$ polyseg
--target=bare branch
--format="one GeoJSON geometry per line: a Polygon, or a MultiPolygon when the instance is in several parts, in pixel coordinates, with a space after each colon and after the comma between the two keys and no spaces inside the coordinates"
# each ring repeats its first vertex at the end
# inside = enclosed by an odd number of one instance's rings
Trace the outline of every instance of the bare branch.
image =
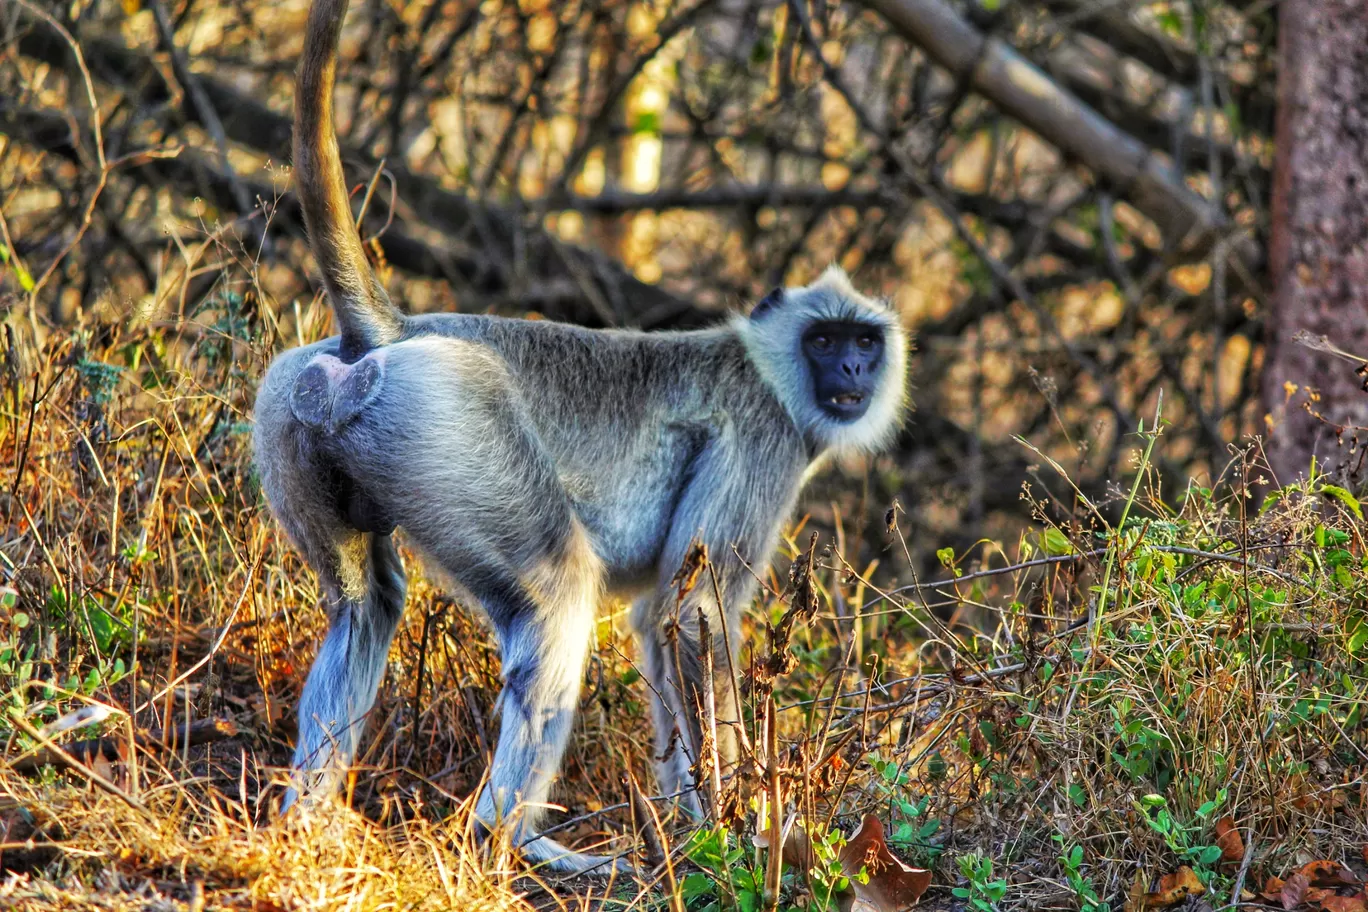
{"type": "MultiPolygon", "coordinates": [[[[575,307],[574,318],[593,323],[603,322],[590,303],[596,295],[629,302],[628,320],[647,329],[659,326],[698,326],[716,317],[660,287],[641,282],[620,264],[599,252],[567,245],[534,223],[526,225],[516,213],[442,188],[433,180],[394,163],[387,165],[402,200],[410,208],[409,219],[459,238],[478,239],[488,250],[471,249],[466,256],[448,256],[391,228],[382,242],[392,262],[403,270],[450,279],[460,278],[477,292],[498,297],[512,291],[507,280],[488,265],[492,259],[512,263],[515,244],[527,244],[526,261],[538,270],[519,291],[519,300],[530,306],[554,302],[575,307]]],[[[291,120],[261,102],[213,78],[195,74],[209,108],[219,116],[226,138],[285,162],[289,158],[291,120]]],[[[154,65],[143,56],[108,38],[85,38],[82,43],[95,71],[135,92],[148,108],[170,100],[170,93],[154,65]]],[[[37,31],[20,37],[20,53],[60,66],[70,65],[66,45],[37,31]]],[[[232,178],[220,169],[197,166],[195,172],[213,184],[227,179],[226,193],[215,197],[216,206],[240,212],[232,178]]],[[[343,146],[343,158],[372,173],[378,162],[356,149],[343,146]]],[[[174,180],[187,180],[191,175],[175,164],[166,164],[174,180]]],[[[263,194],[262,186],[244,180],[250,198],[263,194]]],[[[199,106],[190,105],[184,114],[201,124],[199,106]]],[[[54,128],[45,122],[44,133],[54,128]]]]}
{"type": "MultiPolygon", "coordinates": [[[[1219,211],[1187,188],[1179,176],[1140,141],[1121,130],[1065,90],[1001,39],[985,36],[942,0],[864,0],[865,5],[883,15],[899,34],[925,50],[933,58],[1004,111],[1114,185],[1136,208],[1154,221],[1174,248],[1197,254],[1209,248],[1218,236],[1231,230],[1228,221],[1219,211]]],[[[1252,246],[1240,252],[1254,262],[1260,256],[1252,246]]]]}

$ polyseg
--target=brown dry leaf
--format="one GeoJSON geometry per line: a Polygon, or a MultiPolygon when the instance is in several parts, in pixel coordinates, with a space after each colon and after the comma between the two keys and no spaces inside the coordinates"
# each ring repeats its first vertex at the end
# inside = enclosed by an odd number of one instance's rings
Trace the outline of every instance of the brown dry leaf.
{"type": "Polygon", "coordinates": [[[1309,888],[1309,879],[1305,874],[1298,872],[1290,877],[1283,883],[1277,899],[1285,910],[1292,910],[1302,903],[1309,888]]]}
{"type": "Polygon", "coordinates": [[[873,912],[900,912],[913,906],[930,885],[931,871],[910,867],[895,856],[886,843],[883,825],[875,815],[867,814],[841,851],[840,858],[843,872],[849,879],[857,902],[867,904],[873,912]],[[855,876],[863,867],[869,875],[868,883],[859,883],[855,876]]]}
{"type": "Polygon", "coordinates": [[[1332,860],[1324,859],[1310,862],[1302,866],[1299,873],[1303,874],[1307,879],[1310,885],[1317,887],[1333,888],[1343,886],[1357,886],[1360,882],[1358,878],[1340,863],[1332,860]]]}
{"type": "MultiPolygon", "coordinates": [[[[784,839],[782,854],[784,864],[800,871],[806,876],[815,862],[811,844],[804,828],[796,822],[796,815],[791,815],[783,825],[784,839]]],[[[772,824],[769,828],[752,836],[752,842],[756,847],[768,849],[774,844],[772,824]]]]}
{"type": "Polygon", "coordinates": [[[684,559],[679,569],[671,580],[671,584],[677,586],[677,601],[681,603],[694,589],[702,571],[708,563],[708,557],[706,546],[696,540],[691,546],[684,559]]]}
{"type": "Polygon", "coordinates": [[[1137,871],[1129,890],[1124,912],[1144,912],[1149,879],[1143,872],[1137,871]]]}
{"type": "Polygon", "coordinates": [[[1172,907],[1184,901],[1190,896],[1201,896],[1207,889],[1189,866],[1182,866],[1175,872],[1161,877],[1156,891],[1144,893],[1141,909],[1156,909],[1172,907]]]}
{"type": "Polygon", "coordinates": [[[1301,900],[1305,904],[1313,907],[1323,902],[1326,898],[1333,897],[1337,895],[1334,890],[1325,888],[1315,887],[1309,887],[1301,900]]]}
{"type": "Polygon", "coordinates": [[[1283,879],[1271,875],[1267,880],[1263,889],[1260,895],[1263,900],[1271,903],[1280,902],[1280,896],[1284,883],[1283,879]]]}
{"type": "Polygon", "coordinates": [[[1245,847],[1240,832],[1235,826],[1233,818],[1227,816],[1217,821],[1215,825],[1216,844],[1221,850],[1221,860],[1226,863],[1237,864],[1243,861],[1245,847]]]}
{"type": "Polygon", "coordinates": [[[1365,863],[1368,864],[1368,843],[1363,845],[1361,852],[1365,863]]]}
{"type": "Polygon", "coordinates": [[[1332,896],[1322,900],[1321,905],[1325,912],[1368,912],[1368,897],[1361,893],[1352,897],[1332,896]]]}

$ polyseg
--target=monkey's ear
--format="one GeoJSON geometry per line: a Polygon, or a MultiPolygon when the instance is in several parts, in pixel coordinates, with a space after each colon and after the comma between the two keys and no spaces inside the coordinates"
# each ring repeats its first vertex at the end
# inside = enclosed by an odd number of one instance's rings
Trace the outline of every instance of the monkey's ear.
{"type": "Polygon", "coordinates": [[[776,287],[769,292],[755,305],[750,314],[751,319],[762,317],[767,313],[780,307],[784,299],[784,288],[776,287]]]}

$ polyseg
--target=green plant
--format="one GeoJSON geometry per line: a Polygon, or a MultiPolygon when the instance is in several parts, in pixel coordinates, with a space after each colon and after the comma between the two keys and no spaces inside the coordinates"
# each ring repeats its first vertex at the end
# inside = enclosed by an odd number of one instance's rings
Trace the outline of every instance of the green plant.
{"type": "Polygon", "coordinates": [[[684,850],[684,855],[702,870],[685,875],[679,885],[682,898],[690,912],[755,912],[763,907],[764,869],[748,863],[749,854],[724,825],[696,830],[684,850]]]}
{"type": "Polygon", "coordinates": [[[1167,799],[1160,795],[1152,794],[1143,796],[1135,805],[1151,829],[1160,835],[1169,849],[1184,862],[1191,865],[1203,883],[1209,883],[1214,873],[1214,867],[1221,859],[1222,851],[1220,847],[1200,841],[1196,836],[1205,828],[1205,824],[1226,801],[1227,793],[1225,789],[1220,789],[1215,798],[1206,802],[1197,809],[1196,814],[1203,824],[1195,825],[1184,825],[1172,815],[1167,806],[1167,799]]]}
{"type": "MultiPolygon", "coordinates": [[[[1059,857],[1069,887],[1078,899],[1080,906],[1080,912],[1110,912],[1110,905],[1099,900],[1098,894],[1092,880],[1082,872],[1084,853],[1081,845],[1074,845],[1066,849],[1059,857]]],[[[1056,834],[1054,838],[1063,848],[1065,842],[1062,834],[1056,834]]]]}
{"type": "MultiPolygon", "coordinates": [[[[846,876],[839,854],[846,843],[845,835],[837,830],[830,830],[812,839],[813,865],[807,875],[812,894],[813,903],[809,908],[815,912],[826,912],[840,907],[838,896],[847,890],[850,878],[846,876]]],[[[868,882],[868,873],[863,869],[854,876],[862,882],[868,882]]]]}
{"type": "Polygon", "coordinates": [[[999,903],[1005,896],[1007,889],[1006,879],[993,879],[993,864],[991,860],[977,853],[962,855],[957,861],[961,874],[968,886],[953,887],[952,894],[956,897],[965,901],[968,907],[979,912],[996,912],[999,903]]]}
{"type": "Polygon", "coordinates": [[[920,864],[929,865],[943,853],[943,847],[929,842],[940,829],[940,819],[929,814],[930,796],[925,795],[914,801],[908,794],[913,779],[898,763],[885,759],[876,753],[869,756],[869,763],[877,774],[876,785],[887,796],[894,811],[904,819],[895,823],[888,837],[890,844],[899,851],[907,853],[920,864]]]}
{"type": "MultiPolygon", "coordinates": [[[[754,912],[772,907],[765,901],[765,870],[724,826],[696,830],[685,847],[684,855],[702,870],[688,874],[680,881],[680,893],[689,912],[754,912]]],[[[849,873],[842,858],[848,840],[839,829],[818,829],[790,837],[789,849],[801,844],[798,854],[810,858],[810,867],[804,870],[785,864],[780,897],[794,895],[802,885],[809,893],[802,912],[835,912],[849,902],[852,880],[860,884],[869,883],[869,873],[865,868],[849,873]]],[[[798,912],[793,905],[782,902],[773,907],[786,912],[798,912]]]]}

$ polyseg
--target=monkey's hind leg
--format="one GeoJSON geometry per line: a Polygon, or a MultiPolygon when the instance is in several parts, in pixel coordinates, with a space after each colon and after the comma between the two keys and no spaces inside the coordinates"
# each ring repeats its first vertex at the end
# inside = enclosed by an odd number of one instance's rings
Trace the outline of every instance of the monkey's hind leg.
{"type": "MultiPolygon", "coordinates": [[[[702,819],[703,808],[695,783],[693,768],[697,760],[701,733],[697,725],[690,724],[694,716],[685,704],[686,690],[675,667],[676,655],[670,644],[678,642],[678,627],[673,637],[667,637],[654,618],[657,606],[648,598],[639,602],[634,611],[634,624],[637,628],[646,679],[651,687],[650,700],[656,737],[656,761],[657,785],[662,796],[671,796],[677,807],[696,819],[702,819]]],[[[678,658],[687,679],[687,671],[696,660],[686,644],[678,658]]]]}
{"type": "Polygon", "coordinates": [[[293,761],[294,781],[281,810],[289,808],[299,794],[326,796],[335,792],[342,776],[354,758],[385,667],[390,644],[402,614],[407,589],[403,565],[390,535],[349,532],[336,543],[336,563],[319,574],[326,590],[331,624],[306,681],[298,708],[298,737],[293,761]]]}
{"type": "Polygon", "coordinates": [[[503,593],[489,588],[480,594],[499,634],[505,685],[499,699],[501,728],[487,783],[477,803],[476,816],[487,826],[508,825],[508,835],[528,862],[547,871],[566,874],[626,871],[630,866],[611,857],[577,853],[547,837],[538,836],[537,830],[573,724],[602,586],[602,568],[577,522],[562,554],[532,571],[503,593]]]}
{"type": "MultiPolygon", "coordinates": [[[[281,354],[268,372],[257,398],[254,443],[263,489],[275,514],[318,577],[332,625],[306,681],[299,708],[299,729],[291,787],[286,793],[283,809],[291,806],[301,793],[328,794],[352,760],[385,665],[388,649],[402,612],[406,591],[405,570],[388,532],[394,526],[380,517],[358,529],[356,505],[367,502],[356,491],[346,496],[335,457],[326,452],[317,429],[299,418],[295,394],[314,365],[324,358],[340,364],[321,344],[281,354]]],[[[350,367],[345,399],[353,404],[368,401],[366,376],[373,369],[350,367]]],[[[336,396],[323,400],[332,410],[336,396]]]]}

